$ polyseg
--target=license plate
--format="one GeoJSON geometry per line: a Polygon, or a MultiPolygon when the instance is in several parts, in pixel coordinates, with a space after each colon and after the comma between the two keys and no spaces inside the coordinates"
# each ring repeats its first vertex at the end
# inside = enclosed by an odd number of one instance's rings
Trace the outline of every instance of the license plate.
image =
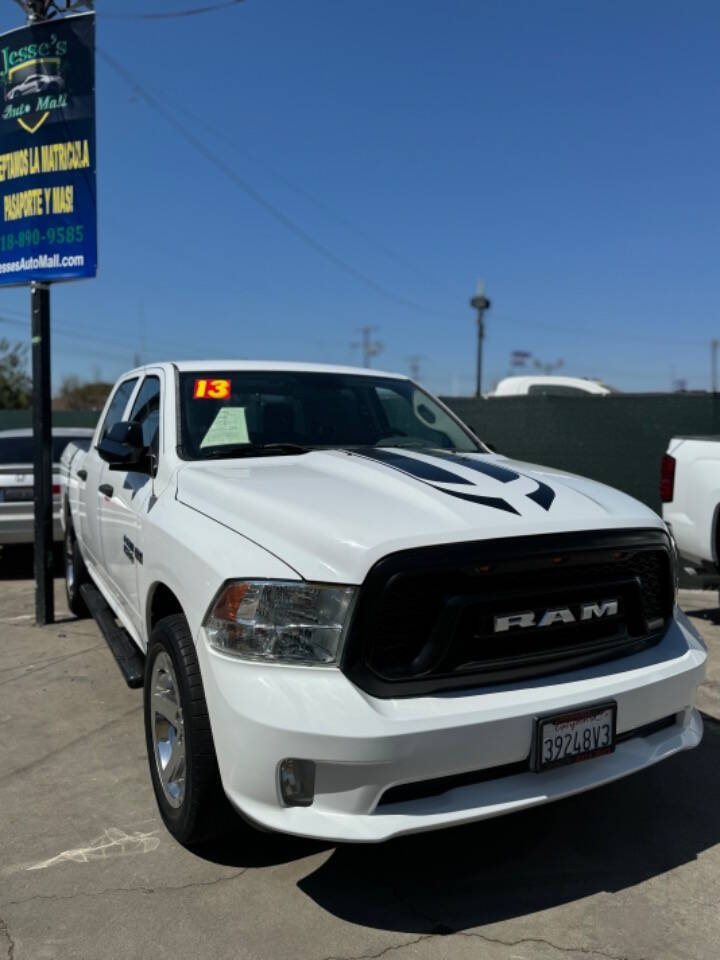
{"type": "Polygon", "coordinates": [[[614,701],[567,713],[535,719],[534,760],[533,769],[540,772],[559,766],[582,761],[613,752],[615,748],[617,706],[614,701]]]}
{"type": "Polygon", "coordinates": [[[31,487],[19,487],[13,488],[4,488],[4,496],[3,498],[5,502],[11,502],[32,501],[34,496],[34,489],[31,487]]]}

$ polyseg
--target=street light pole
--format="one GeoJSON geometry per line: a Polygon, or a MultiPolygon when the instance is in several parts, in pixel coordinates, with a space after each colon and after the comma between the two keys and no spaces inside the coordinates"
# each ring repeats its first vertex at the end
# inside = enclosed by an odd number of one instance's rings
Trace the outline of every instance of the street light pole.
{"type": "Polygon", "coordinates": [[[711,389],[713,393],[717,392],[717,360],[718,348],[720,345],[720,341],[717,339],[711,339],[711,389]]]}
{"type": "Polygon", "coordinates": [[[484,315],[486,310],[490,308],[491,302],[484,294],[484,287],[481,280],[478,284],[476,295],[470,300],[470,304],[477,312],[477,326],[478,330],[477,349],[476,387],[475,396],[479,398],[482,394],[482,370],[483,352],[484,328],[484,315]]]}

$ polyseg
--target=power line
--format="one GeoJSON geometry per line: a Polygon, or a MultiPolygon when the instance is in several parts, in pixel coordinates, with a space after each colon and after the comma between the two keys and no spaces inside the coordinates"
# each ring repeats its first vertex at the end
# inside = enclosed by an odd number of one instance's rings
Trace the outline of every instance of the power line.
{"type": "Polygon", "coordinates": [[[241,177],[176,118],[174,114],[137,82],[114,58],[98,47],[97,52],[129,85],[140,99],[166,119],[184,139],[275,219],[317,253],[347,274],[385,298],[403,306],[434,317],[450,319],[448,315],[408,299],[384,286],[337,255],[329,248],[319,241],[267,199],[249,183],[241,177]]]}
{"type": "MultiPolygon", "coordinates": [[[[546,330],[563,334],[570,337],[598,340],[599,333],[597,329],[593,330],[565,326],[533,320],[524,320],[504,315],[500,315],[495,318],[503,323],[509,323],[527,327],[536,330],[546,330]]],[[[603,328],[606,335],[625,342],[632,342],[640,344],[658,344],[658,337],[642,337],[609,331],[608,329],[603,328]]],[[[691,347],[706,347],[706,340],[670,340],[663,337],[662,342],[667,345],[691,347]]]]}
{"type": "MultiPolygon", "coordinates": [[[[90,333],[83,329],[53,322],[53,329],[57,335],[67,339],[84,342],[89,341],[97,343],[109,350],[117,351],[121,355],[132,355],[134,349],[127,341],[100,336],[90,333]]],[[[8,316],[0,315],[0,324],[4,324],[27,330],[29,320],[12,319],[8,316]]],[[[165,344],[155,341],[153,349],[157,349],[160,352],[171,351],[173,355],[177,355],[178,347],[176,343],[171,347],[169,343],[165,344]]],[[[88,352],[79,347],[77,352],[88,352]]],[[[14,313],[5,309],[4,313],[14,313]]],[[[17,312],[16,316],[24,316],[17,312]]]]}
{"type": "MultiPolygon", "coordinates": [[[[241,152],[252,162],[260,166],[268,173],[287,188],[313,205],[344,228],[357,236],[364,242],[374,247],[385,256],[436,286],[443,287],[447,292],[451,288],[447,285],[440,283],[435,277],[429,276],[425,267],[411,262],[403,256],[372,235],[304,187],[299,185],[265,160],[254,155],[224,131],[209,123],[206,118],[195,113],[184,106],[181,110],[176,107],[176,112],[182,114],[196,126],[202,127],[219,140],[230,146],[235,150],[241,152]]],[[[165,94],[166,109],[168,100],[165,94]]],[[[159,88],[155,88],[157,97],[159,88]]]]}
{"type": "MultiPolygon", "coordinates": [[[[133,90],[134,94],[144,101],[149,108],[159,113],[186,140],[201,154],[275,219],[317,253],[341,270],[385,298],[406,307],[430,316],[447,320],[456,318],[413,301],[384,286],[340,257],[279,209],[247,181],[242,178],[177,119],[172,110],[161,103],[156,96],[150,93],[114,58],[98,47],[97,52],[133,90]]],[[[513,323],[540,330],[550,330],[578,338],[597,338],[597,331],[565,327],[536,321],[524,321],[513,318],[504,318],[513,323]]],[[[656,338],[630,336],[616,333],[617,338],[628,342],[657,343],[656,338]]],[[[701,346],[699,341],[666,341],[679,346],[701,346]]],[[[291,185],[281,174],[273,174],[291,185]]]]}
{"type": "Polygon", "coordinates": [[[224,2],[180,10],[156,13],[134,13],[123,14],[99,12],[97,15],[106,19],[137,20],[157,20],[174,19],[202,15],[226,9],[244,2],[244,0],[226,0],[224,2]]]}

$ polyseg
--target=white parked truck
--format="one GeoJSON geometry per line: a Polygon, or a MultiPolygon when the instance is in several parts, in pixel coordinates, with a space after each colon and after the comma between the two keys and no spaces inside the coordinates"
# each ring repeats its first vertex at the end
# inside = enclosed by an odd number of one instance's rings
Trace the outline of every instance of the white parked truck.
{"type": "Polygon", "coordinates": [[[660,494],[663,504],[663,516],[673,533],[683,564],[699,573],[717,574],[720,563],[720,436],[690,436],[673,438],[662,461],[661,470],[660,494]]]}
{"type": "Polygon", "coordinates": [[[500,381],[487,396],[492,397],[523,396],[527,395],[554,396],[608,395],[620,392],[597,380],[588,378],[560,375],[538,374],[529,374],[506,377],[500,381]]]}
{"type": "Polygon", "coordinates": [[[644,505],[604,485],[494,454],[443,405],[405,376],[321,365],[222,361],[163,363],[125,373],[112,392],[88,452],[70,446],[63,459],[67,599],[74,613],[93,612],[129,684],[143,687],[148,759],[159,810],[169,829],[182,843],[193,844],[214,828],[227,802],[247,820],[264,828],[331,840],[369,841],[486,818],[567,796],[625,776],[700,743],[703,723],[693,704],[707,661],[704,643],[676,605],[676,558],[663,521],[644,505]]]}

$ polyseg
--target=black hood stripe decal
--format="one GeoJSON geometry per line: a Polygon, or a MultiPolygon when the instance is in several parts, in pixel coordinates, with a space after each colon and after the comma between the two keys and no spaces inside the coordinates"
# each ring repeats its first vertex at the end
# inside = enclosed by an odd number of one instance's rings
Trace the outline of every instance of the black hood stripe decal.
{"type": "Polygon", "coordinates": [[[548,485],[543,482],[491,461],[481,461],[442,452],[433,451],[432,456],[449,462],[459,463],[466,467],[491,477],[502,483],[506,483],[524,477],[532,480],[538,485],[536,490],[526,496],[547,511],[554,501],[556,495],[554,490],[548,485]]]}
{"type": "Polygon", "coordinates": [[[464,500],[501,510],[518,515],[520,515],[518,510],[502,498],[496,498],[453,491],[443,489],[442,492],[464,500]]]}
{"type": "MultiPolygon", "coordinates": [[[[435,485],[441,483],[473,486],[472,482],[461,476],[444,469],[427,460],[422,460],[393,450],[374,448],[370,450],[353,450],[351,454],[376,461],[417,479],[431,486],[437,491],[460,499],[518,515],[519,511],[504,499],[450,490],[435,485]]],[[[440,451],[433,451],[422,455],[449,462],[453,462],[492,478],[502,483],[507,483],[523,477],[533,480],[537,485],[537,489],[525,496],[547,511],[554,501],[556,494],[550,486],[536,479],[494,462],[481,461],[440,451]]]]}
{"type": "Polygon", "coordinates": [[[431,455],[436,458],[451,462],[460,464],[465,467],[476,471],[497,480],[502,483],[507,483],[518,479],[521,475],[513,470],[493,462],[478,461],[470,458],[437,451],[433,451],[431,455]]]}
{"type": "Polygon", "coordinates": [[[536,480],[538,484],[538,489],[531,493],[526,495],[527,497],[535,502],[547,511],[552,504],[555,498],[555,491],[546,484],[536,480]]]}
{"type": "Polygon", "coordinates": [[[472,482],[461,476],[425,460],[421,460],[398,453],[394,451],[375,448],[361,451],[359,455],[376,460],[426,482],[433,483],[446,483],[472,485],[472,482]]]}

